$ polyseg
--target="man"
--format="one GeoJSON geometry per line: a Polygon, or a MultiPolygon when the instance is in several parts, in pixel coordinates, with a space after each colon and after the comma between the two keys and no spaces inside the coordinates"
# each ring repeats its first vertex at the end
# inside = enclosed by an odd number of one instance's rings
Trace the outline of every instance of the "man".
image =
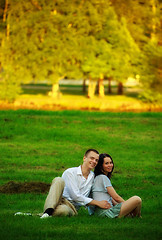
{"type": "Polygon", "coordinates": [[[83,158],[83,162],[82,166],[70,168],[64,171],[62,177],[58,177],[53,180],[47,197],[45,203],[44,208],[44,212],[41,218],[45,218],[51,216],[72,216],[77,215],[77,210],[82,206],[97,206],[101,208],[106,209],[110,208],[110,204],[105,200],[101,201],[96,201],[89,197],[90,192],[94,179],[94,174],[92,171],[98,163],[99,158],[99,154],[97,150],[93,149],[88,149],[85,154],[83,158]]]}

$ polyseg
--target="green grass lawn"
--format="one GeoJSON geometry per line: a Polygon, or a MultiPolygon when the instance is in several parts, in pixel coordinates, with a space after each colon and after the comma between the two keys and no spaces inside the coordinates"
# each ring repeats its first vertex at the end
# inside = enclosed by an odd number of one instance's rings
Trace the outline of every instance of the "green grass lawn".
{"type": "Polygon", "coordinates": [[[83,208],[79,211],[79,215],[75,217],[58,217],[46,219],[41,219],[37,216],[14,216],[14,213],[19,211],[26,212],[30,212],[34,214],[42,212],[42,210],[46,194],[39,193],[1,194],[1,199],[0,230],[2,239],[29,239],[33,240],[38,239],[91,239],[95,240],[100,239],[109,239],[113,240],[120,239],[145,239],[147,240],[160,239],[162,233],[160,224],[161,220],[161,152],[162,140],[161,136],[162,128],[162,113],[122,113],[71,111],[54,111],[56,112],[44,111],[22,110],[14,111],[0,111],[0,186],[5,185],[8,181],[23,182],[44,182],[49,184],[53,178],[62,174],[64,170],[70,167],[81,165],[84,152],[89,148],[95,148],[102,152],[106,152],[113,156],[115,167],[112,179],[112,184],[120,195],[125,199],[129,198],[133,195],[138,195],[143,199],[142,213],[143,219],[103,219],[93,216],[89,216],[86,210],[83,208]]]}

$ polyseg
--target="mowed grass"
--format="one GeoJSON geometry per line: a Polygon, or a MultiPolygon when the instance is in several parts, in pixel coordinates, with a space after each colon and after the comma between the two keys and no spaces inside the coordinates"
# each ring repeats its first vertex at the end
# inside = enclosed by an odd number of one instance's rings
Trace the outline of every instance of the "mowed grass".
{"type": "Polygon", "coordinates": [[[89,148],[95,148],[102,152],[106,152],[112,155],[115,165],[114,173],[112,179],[112,184],[120,195],[125,199],[129,198],[133,195],[137,195],[141,197],[143,201],[142,212],[143,219],[111,219],[99,218],[95,216],[89,216],[86,210],[82,208],[77,217],[58,217],[46,219],[41,219],[37,216],[14,216],[15,211],[30,212],[34,214],[42,212],[42,210],[46,194],[33,194],[29,193],[13,194],[1,194],[1,199],[0,230],[2,239],[68,239],[72,238],[79,239],[124,239],[160,239],[162,233],[160,224],[161,222],[161,166],[162,140],[161,136],[162,128],[162,113],[107,113],[76,111],[57,111],[53,112],[47,111],[20,110],[16,111],[0,111],[0,186],[10,181],[25,182],[33,182],[31,181],[50,183],[54,177],[61,176],[64,170],[70,167],[81,165],[84,152],[89,148]]]}

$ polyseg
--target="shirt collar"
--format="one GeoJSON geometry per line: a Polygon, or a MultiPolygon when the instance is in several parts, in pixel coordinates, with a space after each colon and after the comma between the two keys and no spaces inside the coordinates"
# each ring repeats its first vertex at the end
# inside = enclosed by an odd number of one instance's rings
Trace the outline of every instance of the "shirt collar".
{"type": "Polygon", "coordinates": [[[77,169],[77,175],[83,175],[81,169],[81,164],[77,169]]]}
{"type": "MultiPolygon", "coordinates": [[[[79,175],[83,176],[81,168],[81,164],[77,169],[77,175],[79,175]]],[[[90,173],[89,172],[88,178],[93,176],[94,174],[91,170],[90,173]]]]}

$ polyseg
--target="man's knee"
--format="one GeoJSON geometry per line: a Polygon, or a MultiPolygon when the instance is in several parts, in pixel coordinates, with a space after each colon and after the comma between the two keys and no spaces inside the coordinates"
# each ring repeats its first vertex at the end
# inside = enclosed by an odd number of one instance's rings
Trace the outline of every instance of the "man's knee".
{"type": "Polygon", "coordinates": [[[55,184],[63,185],[61,186],[64,187],[65,185],[65,183],[62,177],[57,177],[52,180],[52,185],[55,184]]]}

